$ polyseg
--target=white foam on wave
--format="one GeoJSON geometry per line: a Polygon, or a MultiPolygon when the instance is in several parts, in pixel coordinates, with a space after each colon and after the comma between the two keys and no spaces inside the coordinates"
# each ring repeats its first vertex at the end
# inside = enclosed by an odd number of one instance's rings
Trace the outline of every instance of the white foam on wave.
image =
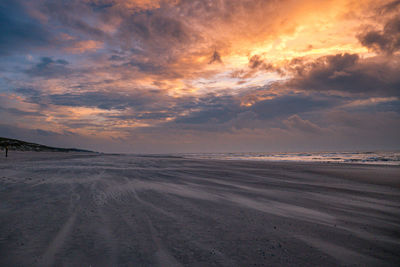
{"type": "Polygon", "coordinates": [[[233,160],[246,160],[269,161],[286,161],[309,162],[325,162],[348,163],[374,164],[389,165],[400,165],[400,152],[388,152],[383,152],[312,152],[290,153],[270,153],[256,152],[222,153],[200,153],[182,154],[183,157],[190,158],[212,159],[233,160]]]}

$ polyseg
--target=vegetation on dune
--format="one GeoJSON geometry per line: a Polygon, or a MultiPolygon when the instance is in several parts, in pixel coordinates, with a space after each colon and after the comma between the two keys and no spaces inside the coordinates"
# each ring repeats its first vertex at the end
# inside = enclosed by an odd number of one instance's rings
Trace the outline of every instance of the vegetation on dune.
{"type": "Polygon", "coordinates": [[[7,146],[9,150],[23,151],[54,152],[93,152],[91,151],[73,148],[60,148],[47,146],[34,143],[27,142],[15,139],[0,137],[0,149],[4,150],[7,146]]]}

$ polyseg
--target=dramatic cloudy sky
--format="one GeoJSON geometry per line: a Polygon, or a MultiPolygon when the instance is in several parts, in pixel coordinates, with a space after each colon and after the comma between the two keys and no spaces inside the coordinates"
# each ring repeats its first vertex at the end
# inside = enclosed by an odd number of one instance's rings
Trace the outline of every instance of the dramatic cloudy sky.
{"type": "Polygon", "coordinates": [[[280,151],[400,149],[400,1],[370,0],[156,0],[0,0],[0,135],[57,146],[78,147],[110,152],[151,152],[280,151]]]}

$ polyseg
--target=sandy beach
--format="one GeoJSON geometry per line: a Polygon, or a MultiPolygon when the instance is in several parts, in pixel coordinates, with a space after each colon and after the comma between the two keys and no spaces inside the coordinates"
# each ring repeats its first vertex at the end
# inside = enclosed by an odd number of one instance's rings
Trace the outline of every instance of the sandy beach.
{"type": "Polygon", "coordinates": [[[8,158],[0,157],[0,266],[398,266],[400,262],[400,167],[350,164],[261,162],[249,161],[202,160],[163,156],[138,156],[79,153],[12,152],[8,158]]]}

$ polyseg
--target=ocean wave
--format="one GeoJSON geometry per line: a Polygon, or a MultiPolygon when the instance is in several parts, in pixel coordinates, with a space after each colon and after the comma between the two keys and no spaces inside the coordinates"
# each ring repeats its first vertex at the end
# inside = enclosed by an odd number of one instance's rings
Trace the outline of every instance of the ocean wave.
{"type": "Polygon", "coordinates": [[[286,153],[281,152],[277,153],[248,152],[228,153],[204,153],[180,154],[182,157],[189,158],[212,159],[227,160],[245,160],[268,161],[286,161],[309,162],[321,162],[344,163],[374,164],[396,165],[400,165],[400,152],[373,152],[370,151],[366,152],[308,152],[286,153]]]}

